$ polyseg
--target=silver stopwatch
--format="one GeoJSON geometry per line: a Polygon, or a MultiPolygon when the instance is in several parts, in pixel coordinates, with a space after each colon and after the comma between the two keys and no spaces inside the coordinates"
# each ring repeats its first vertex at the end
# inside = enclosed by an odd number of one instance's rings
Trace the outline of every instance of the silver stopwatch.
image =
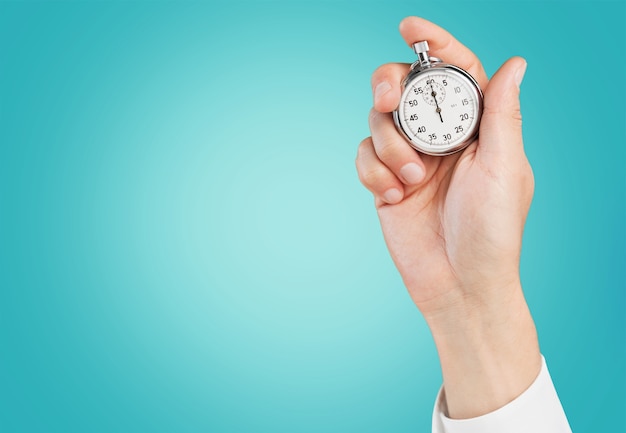
{"type": "Polygon", "coordinates": [[[412,64],[411,69],[403,83],[403,89],[399,105],[392,115],[399,131],[405,136],[412,147],[425,154],[442,156],[451,154],[461,150],[470,144],[477,137],[483,106],[483,94],[476,80],[467,72],[459,67],[444,63],[439,59],[428,55],[428,43],[424,41],[413,44],[413,48],[418,57],[417,61],[412,64]]]}

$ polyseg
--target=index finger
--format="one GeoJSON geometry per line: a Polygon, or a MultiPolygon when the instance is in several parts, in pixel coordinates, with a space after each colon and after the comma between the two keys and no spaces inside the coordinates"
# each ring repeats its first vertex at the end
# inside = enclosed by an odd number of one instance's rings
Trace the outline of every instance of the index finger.
{"type": "Polygon", "coordinates": [[[410,46],[417,42],[425,40],[428,41],[430,50],[428,54],[460,67],[470,73],[476,80],[482,89],[486,88],[488,79],[481,63],[477,56],[470,50],[462,44],[444,29],[429,21],[418,17],[411,16],[406,18],[401,21],[399,28],[401,34],[406,43],[410,46]]]}

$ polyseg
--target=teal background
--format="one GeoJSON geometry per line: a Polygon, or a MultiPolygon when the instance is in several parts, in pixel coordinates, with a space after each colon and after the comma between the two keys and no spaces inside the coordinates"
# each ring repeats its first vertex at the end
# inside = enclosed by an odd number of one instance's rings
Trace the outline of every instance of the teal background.
{"type": "Polygon", "coordinates": [[[543,352],[575,433],[626,430],[626,308],[625,9],[624,2],[310,2],[0,2],[0,432],[426,432],[441,379],[436,353],[426,325],[404,289],[385,248],[370,195],[359,185],[353,164],[357,143],[368,134],[366,116],[371,105],[370,74],[381,63],[414,59],[396,30],[402,16],[421,15],[447,28],[481,57],[490,76],[511,55],[523,55],[530,65],[522,88],[525,142],[536,178],[536,192],[525,235],[522,268],[524,287],[538,327],[543,352]]]}

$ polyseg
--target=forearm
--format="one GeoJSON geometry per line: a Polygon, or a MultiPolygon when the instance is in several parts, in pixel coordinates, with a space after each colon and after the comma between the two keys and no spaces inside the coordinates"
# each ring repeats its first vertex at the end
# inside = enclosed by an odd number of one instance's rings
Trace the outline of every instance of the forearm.
{"type": "Polygon", "coordinates": [[[448,416],[457,419],[473,418],[494,411],[515,399],[531,385],[540,371],[541,360],[535,327],[520,287],[502,289],[510,295],[496,302],[466,299],[452,303],[449,309],[428,312],[425,316],[434,338],[440,358],[448,416]]]}

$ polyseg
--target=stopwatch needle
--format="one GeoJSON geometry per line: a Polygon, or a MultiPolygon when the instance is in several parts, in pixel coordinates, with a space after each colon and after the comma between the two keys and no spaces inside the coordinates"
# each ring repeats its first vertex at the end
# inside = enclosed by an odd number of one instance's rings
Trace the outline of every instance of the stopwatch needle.
{"type": "Polygon", "coordinates": [[[437,96],[437,92],[435,91],[432,82],[431,84],[431,91],[432,91],[431,95],[434,99],[436,104],[436,111],[438,114],[442,123],[443,123],[443,121],[441,113],[441,109],[438,105],[438,102],[436,96],[437,96]]]}

